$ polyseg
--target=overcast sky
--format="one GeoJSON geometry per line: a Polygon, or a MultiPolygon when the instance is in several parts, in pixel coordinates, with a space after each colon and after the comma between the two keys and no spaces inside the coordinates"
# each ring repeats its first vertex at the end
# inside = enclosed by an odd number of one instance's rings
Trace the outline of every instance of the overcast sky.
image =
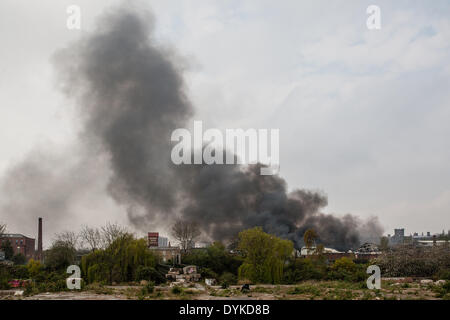
{"type": "MultiPolygon", "coordinates": [[[[287,180],[290,189],[303,188],[322,190],[328,195],[329,205],[325,212],[340,215],[351,213],[362,217],[377,216],[388,234],[398,227],[405,227],[407,232],[439,232],[450,227],[450,2],[445,0],[421,1],[372,1],[226,0],[148,0],[148,4],[156,19],[156,37],[160,45],[174,48],[183,64],[187,93],[197,111],[196,120],[203,120],[209,128],[280,128],[281,175],[287,180]],[[366,8],[374,3],[381,8],[382,30],[368,30],[366,8]]],[[[106,9],[120,1],[42,0],[1,0],[0,8],[0,175],[5,175],[8,170],[32,152],[69,148],[78,138],[81,123],[72,101],[67,100],[58,89],[52,57],[57,50],[67,46],[94,29],[97,17],[106,9]],[[66,7],[72,4],[81,6],[81,30],[68,30],[66,7]]],[[[45,226],[54,231],[87,223],[97,225],[110,221],[127,224],[126,214],[104,192],[105,181],[98,181],[93,173],[93,184],[96,191],[76,198],[71,214],[45,226]]],[[[33,212],[12,212],[3,204],[0,220],[7,223],[9,231],[36,237],[37,215],[33,212]]],[[[8,202],[8,195],[3,192],[0,201],[8,202]]]]}

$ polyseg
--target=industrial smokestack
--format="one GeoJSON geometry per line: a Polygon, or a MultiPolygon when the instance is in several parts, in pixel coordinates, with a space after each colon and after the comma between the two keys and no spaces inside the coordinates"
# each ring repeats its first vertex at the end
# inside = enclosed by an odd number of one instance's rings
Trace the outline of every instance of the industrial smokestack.
{"type": "Polygon", "coordinates": [[[43,218],[39,217],[38,222],[38,259],[41,260],[42,260],[42,248],[43,250],[42,241],[42,219],[43,218]]]}

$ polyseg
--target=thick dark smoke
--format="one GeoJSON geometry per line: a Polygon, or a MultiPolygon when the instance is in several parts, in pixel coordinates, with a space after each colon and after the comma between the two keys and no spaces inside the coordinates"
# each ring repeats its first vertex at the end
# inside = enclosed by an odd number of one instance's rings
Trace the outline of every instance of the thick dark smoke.
{"type": "Polygon", "coordinates": [[[260,165],[247,166],[229,165],[174,166],[171,162],[170,156],[172,147],[170,137],[173,130],[187,126],[195,112],[185,95],[181,73],[174,62],[174,55],[170,50],[161,48],[152,37],[153,17],[144,11],[121,8],[109,12],[101,19],[97,31],[72,47],[58,53],[56,59],[65,92],[77,101],[84,122],[83,143],[102,156],[106,154],[112,173],[108,186],[109,194],[127,210],[130,221],[139,229],[148,231],[150,226],[157,224],[170,224],[176,218],[194,220],[199,223],[205,236],[215,240],[228,240],[244,229],[261,225],[265,231],[293,240],[300,247],[304,231],[309,228],[316,228],[323,244],[341,249],[354,248],[361,241],[361,231],[379,233],[378,222],[361,223],[357,218],[350,215],[340,218],[320,213],[327,204],[326,196],[317,192],[298,190],[288,193],[285,180],[278,176],[260,176],[260,165]]]}
{"type": "Polygon", "coordinates": [[[98,32],[75,46],[57,54],[57,61],[62,73],[67,75],[64,86],[69,94],[74,94],[78,98],[85,121],[84,138],[94,145],[99,144],[109,156],[113,175],[109,184],[109,192],[118,202],[127,206],[132,222],[139,226],[141,219],[135,216],[135,209],[144,208],[146,213],[155,219],[162,214],[164,219],[171,215],[176,203],[178,184],[177,174],[173,169],[170,159],[171,142],[170,137],[173,130],[184,125],[192,113],[192,109],[183,92],[181,76],[169,59],[172,53],[155,46],[151,38],[153,26],[153,16],[143,11],[139,12],[121,8],[106,15],[100,22],[98,32]]]}
{"type": "Polygon", "coordinates": [[[214,239],[226,240],[242,230],[256,226],[261,226],[265,231],[293,241],[300,248],[303,244],[303,235],[305,231],[312,228],[316,230],[320,238],[320,242],[340,250],[345,250],[356,247],[364,240],[378,241],[383,231],[376,218],[371,218],[365,223],[356,217],[348,214],[341,218],[320,213],[320,209],[324,208],[327,204],[327,196],[321,193],[305,190],[298,190],[288,193],[285,180],[278,176],[260,176],[260,164],[246,167],[217,165],[191,166],[188,176],[183,177],[189,204],[182,209],[183,217],[189,220],[200,221],[204,231],[214,239]]]}

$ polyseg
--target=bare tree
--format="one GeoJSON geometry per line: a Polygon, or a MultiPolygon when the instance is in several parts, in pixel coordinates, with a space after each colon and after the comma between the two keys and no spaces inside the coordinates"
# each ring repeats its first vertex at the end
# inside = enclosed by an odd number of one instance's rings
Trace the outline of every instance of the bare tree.
{"type": "Polygon", "coordinates": [[[91,251],[101,248],[102,244],[102,236],[100,230],[97,228],[90,227],[86,225],[84,225],[81,230],[79,234],[79,237],[84,247],[85,244],[91,251]]]}
{"type": "Polygon", "coordinates": [[[186,251],[193,246],[195,240],[201,233],[197,223],[196,222],[192,222],[177,220],[172,228],[172,235],[175,239],[179,241],[181,248],[186,251]]]}
{"type": "Polygon", "coordinates": [[[308,248],[312,248],[315,246],[315,242],[318,237],[318,236],[315,230],[313,229],[308,229],[304,234],[303,239],[304,237],[304,243],[307,249],[308,248]]]}
{"type": "Polygon", "coordinates": [[[79,235],[72,231],[63,231],[63,232],[55,234],[54,243],[62,243],[66,245],[75,249],[78,247],[79,239],[79,235]]]}
{"type": "Polygon", "coordinates": [[[126,229],[126,228],[117,224],[113,224],[109,222],[104,226],[102,227],[101,228],[100,234],[101,233],[102,244],[105,248],[112,244],[115,240],[126,235],[131,233],[126,229]]]}
{"type": "Polygon", "coordinates": [[[4,234],[5,232],[6,234],[6,224],[0,223],[0,236],[4,234]]]}

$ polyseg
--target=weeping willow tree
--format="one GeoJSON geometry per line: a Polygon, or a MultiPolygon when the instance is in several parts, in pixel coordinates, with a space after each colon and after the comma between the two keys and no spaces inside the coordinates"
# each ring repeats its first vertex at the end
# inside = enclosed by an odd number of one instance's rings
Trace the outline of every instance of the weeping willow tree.
{"type": "Polygon", "coordinates": [[[126,282],[135,280],[138,270],[143,267],[155,268],[156,264],[156,257],[147,249],[147,245],[145,239],[135,239],[131,234],[124,234],[112,242],[107,248],[100,250],[95,250],[91,253],[83,257],[81,263],[83,273],[88,283],[97,282],[107,283],[118,282],[126,282]]]}
{"type": "Polygon", "coordinates": [[[263,232],[262,228],[258,227],[242,231],[239,235],[239,243],[238,247],[245,257],[244,263],[239,267],[239,278],[249,280],[254,283],[270,283],[274,284],[281,283],[283,277],[284,267],[287,260],[291,255],[293,251],[293,243],[288,240],[284,240],[263,232]]]}

